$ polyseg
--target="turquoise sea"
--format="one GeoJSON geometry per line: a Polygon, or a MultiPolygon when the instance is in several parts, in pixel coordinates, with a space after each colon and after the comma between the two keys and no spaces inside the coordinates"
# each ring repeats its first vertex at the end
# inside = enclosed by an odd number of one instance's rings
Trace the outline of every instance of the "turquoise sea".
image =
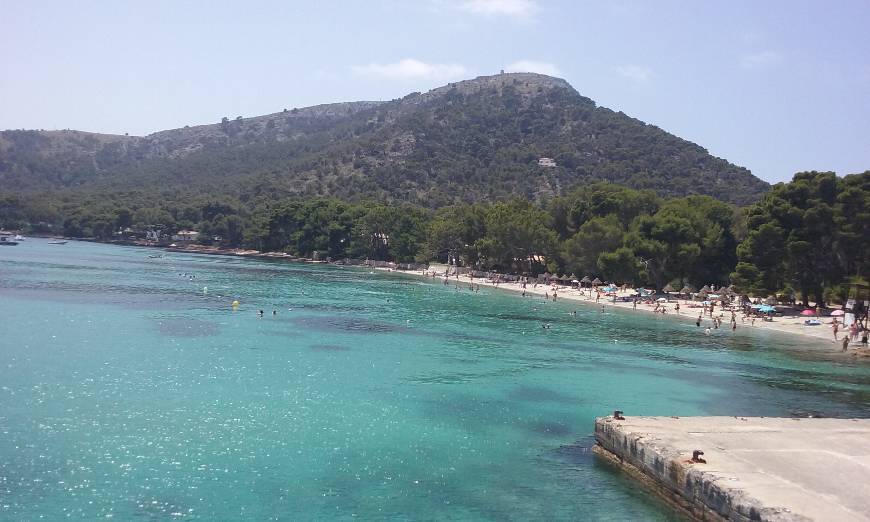
{"type": "Polygon", "coordinates": [[[591,453],[593,420],[620,408],[628,415],[870,416],[870,367],[809,350],[793,350],[798,338],[739,329],[703,336],[692,322],[528,297],[486,288],[475,294],[435,281],[352,268],[176,253],[153,259],[158,250],[74,242],[58,246],[32,237],[18,246],[0,248],[0,520],[118,519],[279,520],[673,520],[669,511],[591,453]]]}

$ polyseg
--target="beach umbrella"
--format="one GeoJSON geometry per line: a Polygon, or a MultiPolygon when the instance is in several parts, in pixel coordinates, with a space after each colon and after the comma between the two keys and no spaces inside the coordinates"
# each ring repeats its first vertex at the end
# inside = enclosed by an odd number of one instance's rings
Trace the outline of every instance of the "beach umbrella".
{"type": "Polygon", "coordinates": [[[602,281],[598,278],[596,277],[592,282],[593,285],[601,285],[602,283],[602,281]]]}
{"type": "Polygon", "coordinates": [[[816,314],[814,310],[810,309],[805,309],[799,314],[802,316],[815,316],[816,314]]]}
{"type": "Polygon", "coordinates": [[[675,290],[670,284],[666,284],[664,288],[662,290],[663,292],[668,293],[675,292],[675,290]]]}
{"type": "Polygon", "coordinates": [[[831,313],[830,316],[842,316],[846,313],[841,309],[837,310],[836,310],[831,313]]]}
{"type": "Polygon", "coordinates": [[[690,286],[686,285],[680,291],[681,294],[688,294],[693,293],[693,289],[690,286]]]}
{"type": "Polygon", "coordinates": [[[698,292],[701,293],[711,293],[712,291],[712,289],[707,285],[706,285],[698,292]]]}
{"type": "Polygon", "coordinates": [[[587,284],[592,282],[589,276],[587,275],[582,278],[581,283],[587,284]]]}

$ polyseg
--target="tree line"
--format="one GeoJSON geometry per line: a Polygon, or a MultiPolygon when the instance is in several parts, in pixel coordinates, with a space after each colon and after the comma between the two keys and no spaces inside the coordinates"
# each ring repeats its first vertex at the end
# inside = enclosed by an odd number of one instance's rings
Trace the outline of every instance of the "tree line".
{"type": "Polygon", "coordinates": [[[733,285],[741,292],[763,296],[777,294],[818,302],[845,299],[850,283],[867,283],[870,265],[870,177],[870,171],[840,178],[829,172],[799,172],[791,182],[778,184],[757,203],[748,207],[737,207],[704,195],[664,199],[649,190],[636,190],[605,182],[587,184],[541,204],[518,198],[486,203],[455,204],[432,210],[409,203],[391,204],[374,201],[350,202],[332,198],[289,198],[276,201],[267,194],[248,199],[201,197],[170,201],[149,193],[132,192],[75,197],[0,194],[0,224],[3,228],[107,240],[117,238],[120,231],[197,229],[203,242],[268,251],[281,251],[304,257],[372,259],[402,262],[440,262],[533,276],[544,272],[594,277],[631,285],[674,286],[733,285]]]}

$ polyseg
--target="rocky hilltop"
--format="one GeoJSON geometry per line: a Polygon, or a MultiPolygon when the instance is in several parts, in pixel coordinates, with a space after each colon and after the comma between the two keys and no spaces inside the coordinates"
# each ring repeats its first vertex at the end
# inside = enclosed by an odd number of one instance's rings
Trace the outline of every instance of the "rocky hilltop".
{"type": "Polygon", "coordinates": [[[516,73],[474,78],[394,100],[328,104],[248,118],[225,118],[214,124],[171,129],[140,137],[69,131],[10,130],[0,132],[0,181],[7,190],[24,191],[64,189],[112,192],[143,189],[195,194],[231,193],[237,196],[329,195],[347,199],[406,200],[433,207],[455,202],[490,200],[514,196],[545,200],[579,184],[600,180],[654,190],[665,197],[704,193],[738,205],[754,201],[769,187],[747,170],[710,155],[704,148],[621,113],[600,107],[560,79],[532,73],[516,73]]]}

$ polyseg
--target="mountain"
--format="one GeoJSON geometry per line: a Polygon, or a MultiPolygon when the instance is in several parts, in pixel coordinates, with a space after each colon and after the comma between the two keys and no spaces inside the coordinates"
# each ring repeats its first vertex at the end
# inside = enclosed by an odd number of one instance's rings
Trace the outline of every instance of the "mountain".
{"type": "Polygon", "coordinates": [[[156,191],[174,197],[198,194],[229,194],[243,199],[295,195],[329,195],[347,199],[373,198],[388,201],[406,200],[433,207],[460,201],[494,200],[516,195],[542,201],[583,183],[604,180],[636,188],[651,189],[663,196],[706,194],[737,205],[756,201],[770,186],[743,168],[710,155],[705,149],[624,114],[597,106],[563,80],[529,72],[480,77],[394,100],[328,104],[248,118],[223,118],[220,123],[162,131],[142,137],[67,131],[8,130],[0,132],[0,185],[16,192],[53,191],[120,192],[134,190],[156,191]]]}

